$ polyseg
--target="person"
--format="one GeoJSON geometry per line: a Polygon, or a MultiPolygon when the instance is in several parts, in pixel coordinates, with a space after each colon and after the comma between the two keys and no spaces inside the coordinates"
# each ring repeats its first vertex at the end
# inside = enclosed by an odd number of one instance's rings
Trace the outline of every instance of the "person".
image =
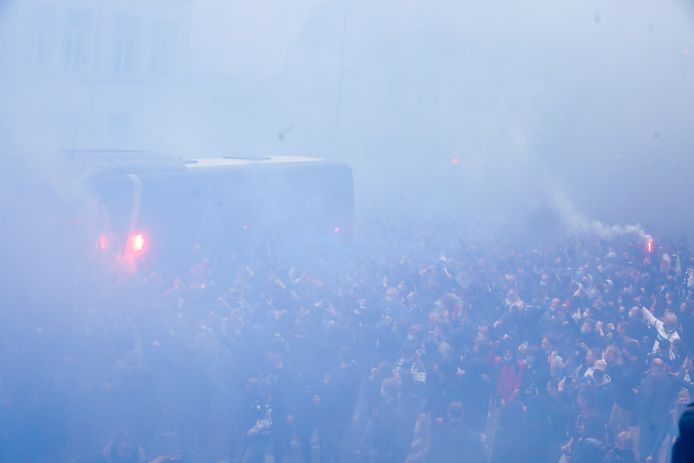
{"type": "Polygon", "coordinates": [[[637,397],[636,392],[640,383],[644,368],[639,355],[640,347],[638,341],[631,339],[625,343],[621,350],[622,354],[618,362],[608,362],[608,372],[613,382],[613,394],[614,402],[609,419],[610,430],[615,435],[628,430],[635,422],[635,414],[637,397]]]}
{"type": "Polygon", "coordinates": [[[530,433],[523,404],[517,401],[510,401],[500,408],[499,425],[495,435],[490,460],[491,463],[503,463],[512,461],[529,463],[533,461],[533,455],[531,447],[530,433]]]}
{"type": "Polygon", "coordinates": [[[499,364],[497,374],[496,391],[502,403],[507,403],[517,398],[520,392],[523,380],[524,372],[526,365],[522,360],[517,360],[513,349],[506,347],[503,351],[501,358],[496,360],[499,364]]]}
{"type": "Polygon", "coordinates": [[[101,461],[105,463],[143,463],[146,461],[144,449],[136,444],[126,435],[122,435],[107,444],[103,450],[101,461]]]}
{"type": "Polygon", "coordinates": [[[581,383],[593,375],[593,367],[595,362],[600,358],[601,354],[601,350],[596,347],[591,347],[586,349],[585,357],[584,360],[579,367],[575,370],[574,375],[581,383]]]}
{"type": "Polygon", "coordinates": [[[550,373],[551,378],[559,380],[563,377],[566,369],[566,363],[560,355],[555,347],[555,343],[549,334],[545,334],[542,338],[540,346],[546,360],[550,373]]]}
{"type": "Polygon", "coordinates": [[[541,438],[545,446],[547,458],[542,461],[557,462],[561,456],[562,452],[561,446],[564,442],[572,424],[575,419],[575,408],[572,403],[572,394],[566,386],[571,384],[565,380],[561,381],[562,386],[560,391],[560,381],[550,380],[547,384],[543,407],[547,421],[547,428],[546,432],[542,434],[541,438]]]}
{"type": "Polygon", "coordinates": [[[319,404],[320,421],[318,430],[319,431],[321,463],[336,462],[340,461],[340,444],[352,419],[359,390],[359,378],[356,371],[357,367],[353,359],[351,349],[344,345],[339,352],[339,365],[324,378],[319,404]]]}
{"type": "Polygon", "coordinates": [[[486,463],[486,458],[481,440],[481,436],[470,429],[463,421],[464,411],[461,402],[454,401],[447,406],[447,421],[439,423],[435,428],[426,462],[435,463],[459,462],[463,455],[466,462],[475,463],[486,463]]]}
{"type": "Polygon", "coordinates": [[[608,419],[614,402],[614,390],[610,376],[606,372],[606,362],[599,358],[590,369],[590,374],[587,378],[595,394],[595,404],[600,414],[604,416],[606,420],[608,419]]]}
{"type": "Polygon", "coordinates": [[[671,463],[694,463],[694,402],[688,404],[679,419],[678,426],[679,434],[676,439],[672,449],[671,463]]]}
{"type": "Polygon", "coordinates": [[[269,392],[267,383],[259,378],[251,378],[247,381],[246,388],[247,396],[246,401],[248,406],[246,438],[242,458],[242,463],[258,463],[264,461],[267,450],[271,445],[272,411],[269,392]]]}
{"type": "Polygon", "coordinates": [[[486,426],[489,405],[489,401],[493,391],[493,367],[488,360],[490,354],[489,343],[487,339],[478,339],[473,342],[473,352],[467,357],[460,355],[460,365],[456,369],[454,386],[452,390],[455,397],[466,405],[466,420],[469,425],[478,432],[482,432],[486,426]]]}
{"type": "Polygon", "coordinates": [[[540,327],[544,332],[561,332],[564,328],[564,327],[569,325],[569,318],[566,313],[566,306],[562,304],[561,300],[557,297],[554,297],[551,301],[547,308],[541,316],[539,321],[540,327]]]}
{"type": "Polygon", "coordinates": [[[639,390],[638,396],[639,426],[640,430],[639,437],[639,454],[642,461],[647,461],[649,457],[655,458],[658,454],[668,426],[669,414],[670,407],[674,400],[673,381],[666,371],[663,360],[657,357],[651,360],[649,374],[642,380],[639,390]]]}
{"type": "Polygon", "coordinates": [[[401,403],[401,389],[400,382],[395,378],[386,378],[382,383],[380,393],[382,400],[378,409],[374,427],[374,443],[375,461],[382,463],[403,463],[407,457],[414,430],[414,422],[406,412],[401,403]]]}
{"type": "Polygon", "coordinates": [[[605,457],[602,461],[602,463],[636,463],[637,461],[633,448],[633,440],[630,433],[627,431],[622,431],[617,436],[614,447],[610,449],[605,457]]]}
{"type": "Polygon", "coordinates": [[[97,461],[101,463],[171,463],[181,461],[181,455],[167,456],[158,456],[151,460],[147,459],[143,448],[135,443],[127,434],[123,434],[111,441],[104,447],[101,457],[97,461]]]}
{"type": "Polygon", "coordinates": [[[578,415],[576,419],[575,427],[569,440],[562,448],[563,454],[560,462],[570,461],[576,463],[592,463],[600,460],[606,455],[605,438],[605,430],[604,421],[600,415],[592,411],[587,411],[578,415]]]}
{"type": "Polygon", "coordinates": [[[626,334],[627,337],[637,340],[640,344],[645,346],[647,341],[651,340],[652,338],[651,334],[652,330],[644,316],[643,309],[637,305],[635,305],[628,310],[628,319],[624,321],[628,323],[626,334]]]}
{"type": "Polygon", "coordinates": [[[534,398],[542,392],[543,393],[550,376],[548,363],[539,360],[540,354],[540,349],[536,346],[530,345],[525,352],[525,362],[526,366],[521,385],[521,396],[526,399],[530,397],[534,398]]]}
{"type": "Polygon", "coordinates": [[[291,382],[283,357],[285,346],[283,340],[276,339],[273,343],[268,353],[269,367],[267,378],[269,386],[271,410],[271,420],[270,431],[272,443],[272,452],[275,463],[282,463],[285,455],[289,450],[291,439],[291,431],[292,417],[289,407],[289,391],[287,387],[291,382]]]}
{"type": "Polygon", "coordinates": [[[678,321],[676,314],[672,312],[667,312],[664,316],[662,320],[656,318],[646,307],[642,307],[642,314],[647,323],[656,330],[656,337],[652,349],[652,355],[656,355],[662,349],[666,351],[669,359],[674,359],[676,356],[676,351],[673,347],[673,342],[678,342],[680,338],[677,331],[678,321]]]}

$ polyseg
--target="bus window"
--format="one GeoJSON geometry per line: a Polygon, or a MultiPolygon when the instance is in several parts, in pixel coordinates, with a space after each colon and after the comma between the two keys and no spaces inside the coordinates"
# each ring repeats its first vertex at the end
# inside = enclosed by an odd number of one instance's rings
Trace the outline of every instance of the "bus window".
{"type": "Polygon", "coordinates": [[[269,245],[276,250],[289,250],[299,256],[307,247],[322,243],[337,233],[344,235],[351,229],[353,198],[351,170],[346,166],[317,160],[301,162],[233,162],[206,160],[203,166],[187,169],[149,170],[145,172],[99,177],[97,188],[101,196],[106,234],[99,237],[99,248],[109,247],[112,241],[118,245],[118,251],[137,251],[137,266],[169,276],[183,276],[191,267],[203,260],[209,263],[210,268],[221,269],[250,258],[259,252],[266,252],[269,245]]]}

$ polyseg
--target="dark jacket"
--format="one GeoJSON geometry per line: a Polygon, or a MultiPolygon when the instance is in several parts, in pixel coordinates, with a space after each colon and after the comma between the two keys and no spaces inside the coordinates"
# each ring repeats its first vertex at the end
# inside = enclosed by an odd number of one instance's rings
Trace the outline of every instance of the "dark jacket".
{"type": "Polygon", "coordinates": [[[469,427],[462,423],[458,422],[446,423],[436,428],[432,440],[428,456],[427,461],[431,463],[436,463],[459,462],[463,456],[465,461],[469,463],[486,463],[486,458],[479,434],[472,431],[469,427]]]}
{"type": "Polygon", "coordinates": [[[694,463],[694,403],[689,403],[679,419],[679,435],[673,446],[672,453],[672,463],[694,463]]]}
{"type": "Polygon", "coordinates": [[[672,379],[667,373],[661,372],[652,372],[642,380],[637,398],[638,402],[639,419],[642,422],[661,424],[667,417],[671,405],[674,398],[674,383],[672,379]]]}
{"type": "Polygon", "coordinates": [[[637,463],[637,460],[633,450],[631,449],[621,449],[615,448],[610,450],[602,461],[602,463],[637,463]]]}
{"type": "Polygon", "coordinates": [[[376,455],[376,461],[384,463],[403,463],[408,454],[413,436],[414,426],[414,421],[410,414],[406,413],[399,401],[388,403],[384,401],[378,409],[374,425],[374,444],[376,455]]]}

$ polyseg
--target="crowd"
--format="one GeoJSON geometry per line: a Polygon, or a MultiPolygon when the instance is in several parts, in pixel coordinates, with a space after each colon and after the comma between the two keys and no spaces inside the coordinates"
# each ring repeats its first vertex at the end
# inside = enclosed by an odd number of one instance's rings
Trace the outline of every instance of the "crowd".
{"type": "Polygon", "coordinates": [[[0,371],[1,455],[7,461],[92,461],[113,462],[170,461],[283,462],[543,462],[665,462],[676,430],[677,419],[689,400],[692,383],[690,351],[694,348],[694,262],[686,246],[624,235],[607,241],[596,236],[570,237],[531,247],[458,239],[453,227],[423,227],[405,230],[380,226],[356,235],[336,252],[323,251],[294,260],[267,251],[234,263],[230,273],[203,257],[191,271],[171,282],[153,273],[107,288],[79,291],[62,311],[39,309],[18,314],[7,301],[2,305],[3,355],[0,371]]]}

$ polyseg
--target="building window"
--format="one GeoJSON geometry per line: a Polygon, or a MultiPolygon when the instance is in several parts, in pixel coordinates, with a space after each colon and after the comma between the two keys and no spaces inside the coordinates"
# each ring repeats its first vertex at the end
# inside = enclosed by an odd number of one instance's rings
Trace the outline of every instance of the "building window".
{"type": "Polygon", "coordinates": [[[139,21],[136,17],[124,15],[117,17],[114,30],[113,65],[113,74],[124,77],[130,77],[135,74],[137,61],[139,30],[139,21]]]}
{"type": "Polygon", "coordinates": [[[32,71],[42,72],[47,70],[50,65],[52,57],[54,44],[52,38],[54,31],[54,26],[55,12],[53,8],[37,8],[30,16],[28,20],[25,62],[26,68],[32,71]]]}
{"type": "Polygon", "coordinates": [[[177,41],[176,24],[169,22],[157,20],[152,22],[151,31],[149,69],[150,75],[156,78],[165,78],[170,76],[173,70],[174,64],[177,41]]]}
{"type": "Polygon", "coordinates": [[[49,57],[49,33],[48,29],[40,24],[34,24],[30,26],[28,33],[28,41],[27,68],[34,70],[41,71],[46,68],[49,57]]]}
{"type": "Polygon", "coordinates": [[[91,19],[89,12],[80,10],[69,10],[66,15],[63,48],[63,65],[66,72],[77,74],[82,73],[86,70],[88,62],[88,38],[91,19]]]}

